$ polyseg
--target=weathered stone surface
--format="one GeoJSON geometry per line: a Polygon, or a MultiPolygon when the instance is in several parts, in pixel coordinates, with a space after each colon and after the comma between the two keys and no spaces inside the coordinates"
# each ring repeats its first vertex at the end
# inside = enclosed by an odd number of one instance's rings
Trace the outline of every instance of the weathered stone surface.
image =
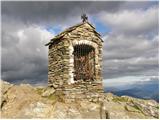
{"type": "MultiPolygon", "coordinates": [[[[2,94],[2,97],[5,96],[7,97],[4,97],[6,102],[2,107],[1,109],[2,113],[2,116],[3,114],[4,118],[6,118],[10,116],[11,118],[15,118],[19,117],[20,113],[21,115],[21,110],[30,104],[30,101],[35,102],[40,99],[40,96],[36,93],[38,92],[34,91],[33,87],[32,87],[28,85],[23,85],[17,86],[15,85],[11,87],[11,88],[7,90],[5,94],[2,94]]],[[[4,86],[5,89],[5,84],[1,85],[4,86]]]]}
{"type": "Polygon", "coordinates": [[[42,94],[43,97],[46,97],[54,94],[55,93],[55,89],[52,87],[53,88],[49,88],[45,89],[43,93],[42,94]]]}
{"type": "Polygon", "coordinates": [[[151,118],[149,119],[157,118],[159,117],[158,110],[158,103],[156,101],[152,100],[145,100],[131,97],[127,96],[125,96],[119,97],[114,95],[110,93],[108,94],[105,95],[105,96],[104,107],[105,107],[104,109],[108,111],[110,118],[119,119],[119,118],[123,119],[130,118],[136,119],[140,118],[145,119],[151,118]],[[149,106],[150,102],[153,106],[149,106]],[[154,104],[155,103],[157,104],[154,104]]]}
{"type": "Polygon", "coordinates": [[[66,99],[62,94],[61,97],[55,95],[55,93],[51,95],[42,97],[44,96],[42,94],[49,88],[45,88],[41,87],[33,88],[32,86],[23,84],[23,85],[16,86],[18,85],[10,85],[9,83],[5,84],[5,82],[1,82],[2,85],[5,91],[8,87],[9,86],[13,86],[5,92],[1,91],[2,95],[2,98],[5,94],[8,97],[3,97],[6,102],[1,108],[1,118],[55,118],[65,119],[67,118],[71,119],[75,118],[82,119],[101,119],[99,118],[121,119],[125,118],[132,119],[154,119],[159,117],[159,105],[156,101],[152,100],[144,100],[126,96],[120,97],[114,95],[110,93],[104,94],[103,93],[104,97],[101,101],[93,101],[89,94],[89,99],[66,99]],[[63,97],[64,101],[62,99],[63,97]]]}
{"type": "Polygon", "coordinates": [[[2,86],[1,91],[1,100],[0,98],[1,102],[1,108],[6,104],[7,100],[7,94],[5,94],[9,91],[8,90],[14,85],[9,83],[5,81],[3,81],[1,79],[0,84],[1,88],[2,86]]]}

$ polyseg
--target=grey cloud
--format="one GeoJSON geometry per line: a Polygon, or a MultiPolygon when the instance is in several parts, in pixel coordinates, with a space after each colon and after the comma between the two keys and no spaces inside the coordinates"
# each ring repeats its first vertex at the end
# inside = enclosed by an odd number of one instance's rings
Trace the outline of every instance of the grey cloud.
{"type": "Polygon", "coordinates": [[[104,47],[103,45],[104,51],[104,59],[126,59],[141,56],[146,56],[147,58],[148,54],[150,56],[148,57],[157,55],[158,51],[158,38],[157,36],[153,37],[155,38],[149,39],[144,36],[139,36],[141,37],[135,36],[129,36],[125,34],[126,35],[122,35],[119,33],[114,34],[108,34],[106,39],[105,37],[104,40],[104,47]]]}
{"type": "MultiPolygon", "coordinates": [[[[15,20],[19,20],[24,22],[26,24],[41,24],[39,25],[45,24],[43,25],[60,24],[69,23],[70,21],[74,22],[75,21],[80,21],[80,16],[84,10],[87,14],[92,15],[99,13],[101,11],[106,11],[112,13],[116,12],[122,9],[127,9],[133,7],[133,9],[138,8],[142,8],[147,6],[151,3],[149,2],[133,2],[113,1],[44,1],[23,1],[25,2],[17,1],[12,1],[6,2],[8,1],[2,1],[2,16],[4,15],[6,15],[10,18],[14,18],[15,20]],[[65,22],[64,20],[65,18],[65,22]]],[[[2,21],[3,21],[3,17],[2,17],[2,21]]],[[[155,3],[157,2],[152,2],[155,3]]]]}
{"type": "Polygon", "coordinates": [[[106,80],[108,78],[128,76],[137,76],[142,75],[146,76],[151,75],[151,76],[156,75],[157,77],[158,73],[158,65],[159,67],[158,58],[158,38],[156,35],[154,38],[150,39],[148,39],[144,36],[139,37],[123,35],[119,34],[113,35],[114,34],[109,34],[108,37],[104,37],[104,43],[103,54],[104,52],[103,61],[103,76],[106,80]]]}
{"type": "MultiPolygon", "coordinates": [[[[97,16],[100,12],[104,11],[112,15],[118,13],[123,10],[129,10],[140,9],[148,7],[152,3],[154,7],[158,2],[122,2],[95,1],[89,2],[85,1],[81,2],[61,2],[57,2],[53,1],[45,2],[43,1],[39,2],[35,1],[25,2],[18,2],[13,1],[7,2],[2,1],[1,8],[2,6],[2,79],[17,83],[26,82],[34,84],[47,82],[47,67],[48,63],[47,52],[47,48],[43,46],[53,36],[43,28],[50,27],[60,25],[61,27],[74,25],[80,21],[80,16],[83,8],[89,16],[97,16]]],[[[108,34],[106,39],[104,36],[103,65],[103,73],[104,78],[111,78],[129,75],[157,75],[158,69],[158,35],[157,31],[158,27],[151,24],[150,30],[149,28],[147,33],[145,28],[140,31],[137,30],[139,37],[134,34],[127,35],[125,31],[119,32],[112,28],[111,27],[112,33],[108,34]],[[137,62],[135,62],[137,58],[141,59],[137,62]],[[148,33],[150,34],[148,37],[148,33]]],[[[156,23],[157,26],[157,20],[156,23]]]]}
{"type": "Polygon", "coordinates": [[[98,18],[106,25],[111,27],[114,31],[115,32],[128,34],[133,35],[137,35],[149,33],[150,34],[158,33],[158,21],[159,23],[158,16],[159,18],[158,9],[158,4],[156,5],[154,5],[145,10],[143,9],[124,10],[122,9],[117,12],[113,13],[108,13],[107,11],[103,11],[99,13],[98,18]]]}
{"type": "Polygon", "coordinates": [[[149,2],[145,1],[136,1],[132,2],[134,1],[128,1],[130,2],[125,2],[121,7],[124,9],[130,10],[133,9],[144,9],[144,10],[151,6],[158,5],[158,1],[147,1],[149,2]]]}
{"type": "MultiPolygon", "coordinates": [[[[9,32],[7,34],[3,34],[2,49],[2,79],[12,82],[17,83],[21,83],[19,82],[24,80],[29,82],[28,83],[36,84],[39,82],[47,82],[47,71],[48,66],[47,53],[47,48],[43,45],[48,41],[54,36],[47,31],[42,29],[37,26],[31,26],[33,27],[28,27],[16,30],[14,32],[10,31],[7,31],[3,30],[3,33],[9,32]]],[[[10,23],[10,27],[15,27],[11,25],[10,23]]]]}

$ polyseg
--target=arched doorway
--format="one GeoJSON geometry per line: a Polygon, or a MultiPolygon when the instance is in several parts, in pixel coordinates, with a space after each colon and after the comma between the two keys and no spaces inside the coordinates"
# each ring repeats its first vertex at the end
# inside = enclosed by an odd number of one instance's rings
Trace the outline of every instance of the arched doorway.
{"type": "Polygon", "coordinates": [[[74,48],[74,53],[73,51],[74,57],[74,79],[75,81],[80,80],[94,80],[95,74],[95,51],[94,47],[90,46],[91,45],[81,44],[77,44],[79,45],[75,45],[74,48]]]}

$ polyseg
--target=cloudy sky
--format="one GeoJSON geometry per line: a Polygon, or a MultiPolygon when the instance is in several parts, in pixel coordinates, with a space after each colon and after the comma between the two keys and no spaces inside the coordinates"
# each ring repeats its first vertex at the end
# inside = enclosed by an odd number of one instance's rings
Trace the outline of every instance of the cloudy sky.
{"type": "Polygon", "coordinates": [[[104,41],[103,48],[103,72],[104,84],[105,86],[115,84],[125,84],[140,81],[153,80],[158,79],[159,60],[158,53],[159,34],[158,31],[159,19],[158,12],[159,6],[157,1],[150,2],[145,1],[143,2],[130,2],[114,1],[88,2],[84,1],[78,2],[59,2],[53,1],[47,2],[43,1],[39,2],[14,2],[16,1],[8,2],[3,1],[1,4],[1,17],[2,15],[1,23],[2,27],[1,56],[2,56],[1,63],[1,79],[17,84],[22,83],[28,83],[36,85],[47,85],[48,61],[48,48],[44,44],[46,43],[57,34],[66,28],[81,22],[80,17],[83,11],[89,16],[89,22],[95,26],[97,31],[101,34],[104,41]]]}

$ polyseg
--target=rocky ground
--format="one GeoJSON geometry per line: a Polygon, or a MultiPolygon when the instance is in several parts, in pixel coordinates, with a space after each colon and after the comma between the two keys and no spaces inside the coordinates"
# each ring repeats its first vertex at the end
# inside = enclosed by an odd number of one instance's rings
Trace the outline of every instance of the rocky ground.
{"type": "Polygon", "coordinates": [[[126,96],[119,97],[114,95],[110,93],[105,94],[105,99],[101,102],[90,102],[86,100],[78,100],[74,102],[66,102],[63,98],[59,96],[59,97],[54,95],[54,89],[50,89],[41,87],[37,87],[35,88],[28,84],[14,85],[7,82],[1,81],[1,114],[1,118],[62,118],[60,119],[67,118],[87,118],[96,119],[101,118],[116,119],[133,118],[131,119],[137,118],[142,119],[140,118],[147,119],[153,119],[158,118],[159,114],[159,105],[156,101],[152,100],[146,100],[134,98],[126,96]]]}

